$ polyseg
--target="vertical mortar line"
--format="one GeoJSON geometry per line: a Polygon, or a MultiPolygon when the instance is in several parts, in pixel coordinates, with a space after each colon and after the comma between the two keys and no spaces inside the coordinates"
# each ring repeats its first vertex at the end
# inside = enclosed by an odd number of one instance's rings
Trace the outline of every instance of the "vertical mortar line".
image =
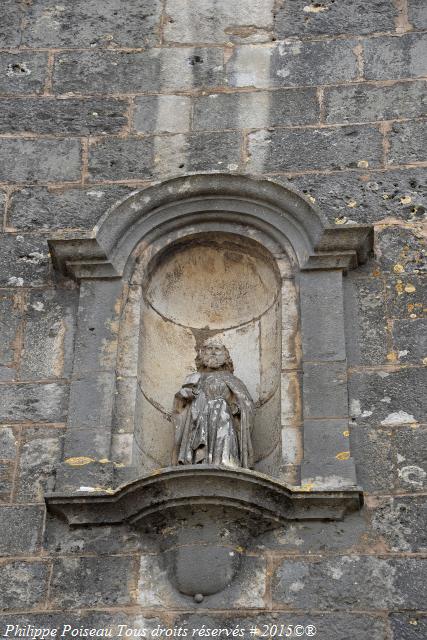
{"type": "Polygon", "coordinates": [[[319,86],[316,91],[318,103],[319,105],[319,124],[324,124],[325,122],[325,114],[324,93],[324,86],[319,86]]]}
{"type": "Polygon", "coordinates": [[[387,169],[388,160],[388,156],[390,148],[389,132],[391,131],[392,123],[389,121],[384,121],[379,124],[379,129],[382,135],[382,151],[383,149],[382,166],[387,169]]]}
{"type": "Polygon", "coordinates": [[[24,348],[24,341],[27,321],[26,320],[26,314],[29,298],[29,290],[22,290],[17,292],[18,302],[18,309],[21,313],[21,319],[16,337],[16,351],[14,355],[14,360],[17,380],[21,379],[21,372],[22,356],[24,348]]]}
{"type": "Polygon", "coordinates": [[[250,157],[249,148],[249,134],[251,130],[243,129],[241,131],[241,142],[240,157],[241,168],[244,172],[246,165],[248,162],[250,157]]]}
{"type": "Polygon", "coordinates": [[[18,432],[17,442],[16,453],[15,461],[13,467],[11,488],[10,495],[10,504],[16,502],[17,489],[18,473],[19,468],[20,464],[20,460],[22,451],[22,444],[23,430],[22,426],[17,426],[18,432]]]}
{"type": "Polygon", "coordinates": [[[88,156],[90,140],[90,136],[81,139],[82,150],[81,161],[81,178],[80,182],[83,187],[85,185],[89,176],[88,167],[88,156]]]}
{"type": "Polygon", "coordinates": [[[5,195],[4,210],[2,218],[2,232],[6,232],[7,228],[9,231],[13,228],[8,229],[8,215],[10,203],[12,194],[16,188],[17,187],[6,187],[5,192],[4,190],[5,195]]]}
{"type": "Polygon", "coordinates": [[[53,559],[49,561],[48,567],[49,565],[47,580],[46,600],[45,601],[44,609],[47,610],[49,609],[49,605],[51,596],[51,587],[53,572],[53,564],[54,560],[53,559]]]}
{"type": "Polygon", "coordinates": [[[353,49],[353,52],[356,58],[357,74],[356,80],[364,80],[364,51],[363,46],[360,40],[353,49]]]}
{"type": "Polygon", "coordinates": [[[161,2],[162,7],[160,15],[159,26],[159,42],[160,46],[164,46],[164,26],[166,22],[167,18],[166,8],[167,0],[162,0],[162,4],[161,2]]]}
{"type": "Polygon", "coordinates": [[[264,596],[265,604],[265,609],[271,612],[273,608],[272,589],[272,577],[275,569],[274,560],[273,556],[267,550],[266,557],[266,568],[265,591],[265,598],[264,596]]]}
{"type": "Polygon", "coordinates": [[[134,128],[134,123],[135,101],[135,97],[136,96],[132,95],[128,97],[128,106],[126,112],[127,124],[125,124],[122,131],[119,135],[122,137],[127,137],[133,133],[135,133],[134,128]]]}
{"type": "Polygon", "coordinates": [[[195,102],[196,96],[190,95],[189,98],[190,102],[189,117],[189,132],[193,132],[194,131],[193,126],[194,128],[194,114],[195,102]]]}
{"type": "Polygon", "coordinates": [[[42,95],[52,95],[53,75],[55,50],[49,50],[46,71],[46,77],[44,89],[42,95]]]}
{"type": "Polygon", "coordinates": [[[409,23],[408,14],[408,5],[407,0],[394,0],[394,5],[398,12],[398,14],[395,19],[395,23],[396,33],[401,34],[409,31],[413,29],[412,25],[409,23]]]}

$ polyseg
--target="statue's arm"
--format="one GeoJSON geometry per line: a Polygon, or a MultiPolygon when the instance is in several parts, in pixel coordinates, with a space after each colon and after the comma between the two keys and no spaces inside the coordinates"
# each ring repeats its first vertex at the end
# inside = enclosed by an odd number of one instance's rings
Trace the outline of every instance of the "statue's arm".
{"type": "Polygon", "coordinates": [[[187,400],[191,400],[194,398],[196,389],[200,378],[200,373],[194,373],[187,376],[181,388],[175,395],[176,399],[187,400]]]}

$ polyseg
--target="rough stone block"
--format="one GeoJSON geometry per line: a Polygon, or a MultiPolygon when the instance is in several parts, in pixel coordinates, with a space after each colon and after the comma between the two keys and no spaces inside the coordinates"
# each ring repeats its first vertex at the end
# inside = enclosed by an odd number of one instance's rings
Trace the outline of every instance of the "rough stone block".
{"type": "Polygon", "coordinates": [[[189,131],[190,127],[191,99],[187,96],[165,95],[153,95],[151,96],[143,96],[135,98],[135,108],[133,122],[133,129],[139,133],[184,133],[189,131]]]}
{"type": "Polygon", "coordinates": [[[111,427],[108,425],[100,427],[92,426],[84,428],[80,428],[72,426],[65,431],[64,444],[64,456],[71,459],[77,457],[83,456],[96,460],[109,460],[111,451],[111,427]]]}
{"type": "Polygon", "coordinates": [[[104,428],[111,426],[112,418],[112,411],[114,399],[115,379],[114,373],[105,373],[93,374],[77,380],[73,380],[70,390],[70,397],[68,415],[68,427],[78,429],[95,428],[104,428]]]}
{"type": "Polygon", "coordinates": [[[41,422],[60,422],[64,420],[65,416],[67,396],[67,386],[55,383],[49,384],[11,384],[2,386],[2,401],[0,407],[0,421],[9,423],[14,422],[32,421],[41,422]]]}
{"type": "Polygon", "coordinates": [[[0,96],[11,95],[39,94],[43,91],[47,70],[47,53],[23,51],[19,53],[0,52],[0,96]]]}
{"type": "Polygon", "coordinates": [[[2,529],[2,535],[0,539],[0,554],[5,556],[10,555],[23,555],[36,553],[40,546],[41,542],[44,514],[44,510],[43,506],[5,506],[0,507],[0,522],[3,524],[2,529]]]}
{"type": "Polygon", "coordinates": [[[60,290],[56,289],[32,293],[29,298],[27,307],[23,354],[21,359],[20,370],[20,379],[55,378],[68,377],[72,368],[76,311],[77,305],[77,290],[60,290]]]}
{"type": "Polygon", "coordinates": [[[290,372],[282,373],[281,378],[281,425],[284,426],[296,427],[301,425],[302,417],[301,386],[301,372],[290,372]]]}
{"type": "Polygon", "coordinates": [[[19,295],[6,291],[0,292],[0,364],[5,366],[14,364],[18,357],[19,339],[19,331],[21,326],[22,314],[22,302],[19,295]]]}
{"type": "Polygon", "coordinates": [[[387,300],[390,316],[396,318],[409,318],[413,319],[422,316],[423,312],[424,301],[427,295],[427,282],[425,278],[415,275],[410,275],[402,274],[402,277],[393,277],[389,279],[386,286],[387,300]]]}
{"type": "Polygon", "coordinates": [[[379,86],[362,84],[345,87],[336,87],[325,90],[324,100],[325,110],[325,121],[329,123],[366,122],[380,120],[389,120],[397,118],[414,118],[425,114],[427,103],[425,95],[425,83],[416,81],[412,83],[396,84],[389,86],[379,86]]]}
{"type": "Polygon", "coordinates": [[[198,0],[196,12],[192,0],[169,0],[167,6],[168,19],[164,28],[164,34],[166,41],[184,43],[205,43],[248,42],[264,42],[270,40],[273,18],[273,0],[248,0],[240,4],[234,4],[226,0],[218,0],[213,11],[211,0],[198,0]]]}
{"type": "Polygon", "coordinates": [[[1,459],[6,460],[15,460],[18,444],[18,432],[17,428],[6,426],[2,426],[0,429],[0,445],[1,459]]]}
{"type": "Polygon", "coordinates": [[[285,90],[252,92],[212,94],[195,98],[193,114],[193,128],[197,130],[208,129],[235,129],[258,128],[268,126],[308,124],[318,122],[319,110],[315,89],[308,89],[285,90]]]}
{"type": "Polygon", "coordinates": [[[324,461],[328,458],[334,458],[338,455],[344,452],[349,452],[349,432],[348,421],[344,420],[334,420],[317,420],[311,421],[307,419],[304,423],[304,459],[324,461]]]}
{"type": "Polygon", "coordinates": [[[400,363],[405,363],[422,364],[425,360],[427,356],[427,319],[419,318],[420,319],[402,320],[395,320],[393,323],[393,343],[395,352],[400,363]]]}
{"type": "Polygon", "coordinates": [[[387,498],[379,498],[369,505],[372,509],[371,520],[374,531],[380,536],[390,550],[394,552],[425,552],[427,548],[427,531],[426,527],[427,509],[427,501],[425,496],[416,497],[412,496],[398,496],[387,498]]]}
{"type": "Polygon", "coordinates": [[[0,609],[4,611],[23,610],[33,609],[42,605],[46,597],[47,589],[48,570],[49,568],[47,563],[36,561],[31,562],[19,561],[12,561],[0,565],[0,609]]]}
{"type": "Polygon", "coordinates": [[[356,474],[358,483],[365,492],[372,493],[390,492],[394,489],[395,477],[395,469],[393,459],[392,432],[384,429],[372,429],[364,427],[352,426],[350,436],[350,449],[356,465],[356,474]]]}
{"type": "Polygon", "coordinates": [[[21,32],[21,24],[24,14],[24,6],[17,4],[15,0],[3,0],[2,7],[2,22],[0,28],[0,48],[11,48],[20,46],[21,32]]]}
{"type": "Polygon", "coordinates": [[[280,564],[273,578],[273,601],[281,606],[292,606],[300,608],[327,609],[327,611],[354,608],[361,608],[369,610],[379,610],[397,607],[413,608],[417,609],[422,606],[426,585],[423,579],[423,561],[417,558],[393,559],[381,559],[370,556],[356,556],[338,557],[309,562],[305,560],[295,560],[287,559],[280,564]]]}
{"type": "Polygon", "coordinates": [[[49,256],[47,243],[44,238],[35,236],[27,236],[7,234],[1,234],[0,239],[2,249],[0,256],[0,285],[10,287],[35,286],[45,285],[48,279],[49,273],[49,256]]]}
{"type": "Polygon", "coordinates": [[[71,557],[54,560],[51,588],[50,593],[52,606],[64,608],[80,606],[84,607],[95,606],[113,606],[130,604],[132,599],[131,593],[135,587],[134,582],[134,558],[130,556],[119,556],[87,557],[71,557]]]}
{"type": "Polygon", "coordinates": [[[424,427],[413,428],[409,427],[404,427],[397,430],[394,437],[395,454],[397,463],[397,483],[398,489],[414,492],[419,491],[425,491],[427,484],[427,429],[424,427]]]}
{"type": "Polygon", "coordinates": [[[355,41],[338,41],[320,42],[283,42],[265,47],[245,46],[236,47],[234,53],[227,64],[228,84],[233,87],[254,87],[263,88],[328,84],[334,84],[340,82],[349,82],[357,78],[357,60],[354,51],[355,41]]]}
{"type": "Polygon", "coordinates": [[[122,100],[106,99],[70,99],[58,100],[53,98],[21,99],[0,99],[0,133],[5,134],[27,133],[42,134],[48,134],[95,135],[119,133],[127,123],[126,111],[128,107],[128,103],[122,100]]]}
{"type": "Polygon", "coordinates": [[[134,428],[134,412],[137,383],[136,377],[128,378],[123,378],[122,376],[118,376],[116,383],[116,388],[117,392],[114,404],[113,413],[113,430],[119,434],[133,434],[134,428]]]}
{"type": "Polygon", "coordinates": [[[393,635],[393,640],[423,640],[427,635],[427,618],[424,614],[412,613],[394,613],[396,614],[391,614],[389,620],[393,635]]]}
{"type": "Polygon", "coordinates": [[[427,35],[420,33],[414,33],[401,36],[386,36],[362,41],[364,50],[364,75],[367,80],[384,79],[397,79],[411,77],[424,77],[427,73],[427,35]]]}
{"type": "Polygon", "coordinates": [[[350,375],[349,382],[350,408],[352,417],[361,425],[382,426],[386,428],[391,428],[398,425],[412,424],[425,421],[425,409],[424,398],[420,397],[419,390],[425,387],[425,370],[416,368],[407,368],[405,369],[363,372],[355,372],[350,375]]]}
{"type": "Polygon", "coordinates": [[[152,49],[147,51],[134,53],[109,51],[101,52],[65,52],[57,55],[54,73],[54,89],[56,93],[69,93],[97,94],[99,93],[118,94],[165,91],[172,90],[187,90],[193,87],[216,87],[224,85],[223,51],[218,48],[171,48],[152,49]]]}
{"type": "Polygon", "coordinates": [[[416,122],[393,123],[389,136],[390,146],[388,161],[388,165],[399,164],[408,164],[426,161],[425,150],[427,144],[427,127],[425,121],[414,121],[416,122]]]}
{"type": "Polygon", "coordinates": [[[62,456],[62,442],[63,430],[56,428],[25,428],[23,435],[23,441],[17,479],[17,502],[39,502],[44,503],[44,496],[45,492],[53,489],[55,470],[62,456]]]}
{"type": "Polygon", "coordinates": [[[160,0],[129,0],[124,4],[119,0],[102,0],[102,16],[98,0],[74,0],[70,3],[59,4],[54,0],[35,0],[30,6],[27,14],[26,27],[23,34],[23,44],[35,47],[90,47],[115,46],[140,48],[159,43],[159,27],[162,4],[160,0]]]}
{"type": "Polygon", "coordinates": [[[325,0],[320,3],[303,0],[289,0],[279,5],[275,15],[275,27],[277,34],[281,38],[297,35],[334,35],[350,33],[367,34],[376,32],[393,31],[395,27],[394,20],[397,15],[397,10],[392,0],[371,0],[368,4],[363,0],[342,0],[338,1],[332,0],[325,0]]]}
{"type": "Polygon", "coordinates": [[[0,181],[23,182],[27,181],[36,182],[72,181],[79,179],[81,158],[80,141],[70,139],[57,140],[8,139],[2,138],[0,142],[0,181]]]}
{"type": "Polygon", "coordinates": [[[347,376],[345,363],[335,363],[319,364],[307,363],[304,366],[303,385],[304,409],[305,418],[321,418],[332,417],[337,418],[346,416],[348,412],[347,399],[347,376]]]}
{"type": "Polygon", "coordinates": [[[427,29],[427,15],[426,6],[424,0],[408,0],[408,19],[409,21],[415,29],[427,29]]]}
{"type": "Polygon", "coordinates": [[[350,365],[372,365],[387,363],[387,324],[384,285],[382,280],[373,278],[356,278],[350,273],[344,280],[346,302],[345,306],[346,316],[347,342],[347,358],[350,365]]]}
{"type": "Polygon", "coordinates": [[[405,274],[422,272],[424,268],[425,255],[423,238],[417,232],[416,228],[407,228],[399,226],[390,226],[378,230],[375,245],[375,250],[379,267],[384,271],[388,271],[399,274],[405,274]]]}
{"type": "Polygon", "coordinates": [[[247,166],[248,170],[265,172],[272,171],[280,171],[285,172],[312,169],[331,169],[356,168],[360,161],[368,162],[370,166],[378,166],[381,162],[382,146],[380,133],[375,127],[361,126],[354,125],[337,128],[278,130],[269,131],[265,129],[248,134],[250,159],[247,166]]]}
{"type": "Polygon", "coordinates": [[[112,185],[105,185],[86,189],[74,188],[63,190],[50,190],[44,187],[30,187],[19,190],[13,192],[8,211],[8,227],[19,230],[44,230],[67,229],[91,229],[111,205],[120,200],[131,192],[131,188],[112,185]]]}
{"type": "Polygon", "coordinates": [[[0,502],[10,502],[10,496],[12,488],[12,483],[14,471],[14,464],[10,461],[5,462],[0,462],[0,502]]]}
{"type": "Polygon", "coordinates": [[[240,160],[240,135],[236,132],[220,132],[218,133],[201,133],[186,135],[178,134],[174,136],[124,140],[114,139],[103,141],[96,145],[91,147],[89,158],[89,170],[91,180],[103,180],[150,179],[159,175],[176,174],[192,171],[200,171],[236,169],[240,160]]]}
{"type": "Polygon", "coordinates": [[[344,174],[320,175],[315,174],[288,178],[282,178],[284,186],[288,186],[297,190],[306,197],[313,198],[332,224],[373,223],[391,217],[415,222],[423,220],[427,207],[427,188],[423,169],[414,168],[381,172],[349,172],[344,174]]]}

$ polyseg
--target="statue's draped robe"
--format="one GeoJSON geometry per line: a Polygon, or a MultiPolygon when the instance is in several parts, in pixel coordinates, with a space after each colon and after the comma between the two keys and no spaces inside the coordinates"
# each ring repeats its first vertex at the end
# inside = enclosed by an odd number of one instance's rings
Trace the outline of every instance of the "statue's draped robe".
{"type": "Polygon", "coordinates": [[[253,468],[253,453],[251,439],[255,410],[254,404],[244,384],[230,372],[218,370],[207,373],[196,373],[189,376],[185,381],[180,391],[175,397],[174,416],[176,435],[175,464],[195,464],[199,463],[249,468],[253,468]]]}

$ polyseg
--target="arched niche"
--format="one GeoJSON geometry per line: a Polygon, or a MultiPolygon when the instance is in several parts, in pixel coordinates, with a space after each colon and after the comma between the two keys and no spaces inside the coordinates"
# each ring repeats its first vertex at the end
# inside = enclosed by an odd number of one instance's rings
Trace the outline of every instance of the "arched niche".
{"type": "MultiPolygon", "coordinates": [[[[258,469],[309,490],[318,488],[337,489],[356,486],[354,466],[346,437],[348,419],[342,276],[364,260],[371,247],[372,229],[366,226],[329,227],[320,211],[297,194],[272,180],[259,180],[247,176],[200,174],[177,178],[134,193],[109,210],[90,234],[78,237],[59,237],[49,241],[55,267],[80,282],[78,329],[63,466],[58,471],[58,486],[71,490],[79,484],[102,487],[137,476],[144,470],[166,466],[172,440],[167,399],[180,373],[166,374],[177,363],[170,360],[158,369],[165,372],[167,387],[157,398],[150,397],[150,380],[157,354],[147,355],[160,331],[158,323],[148,340],[148,327],[162,319],[166,326],[184,327],[188,341],[179,356],[183,376],[192,365],[197,337],[204,328],[202,304],[197,307],[198,320],[193,320],[182,301],[182,283],[191,281],[191,267],[207,271],[209,260],[224,278],[226,250],[240,264],[227,284],[233,289],[250,269],[261,271],[275,292],[264,300],[258,289],[253,311],[246,313],[251,287],[242,288],[239,300],[240,316],[228,310],[227,326],[218,326],[219,318],[227,314],[225,306],[218,306],[218,318],[209,315],[206,331],[237,332],[270,323],[276,327],[265,332],[271,336],[280,324],[277,343],[268,344],[275,374],[267,377],[266,387],[252,383],[259,410],[258,442],[258,469]],[[147,444],[149,430],[142,427],[148,410],[160,413],[166,420],[157,432],[168,435],[163,440],[153,431],[147,444]],[[160,293],[173,278],[174,264],[180,268],[185,278],[167,293],[174,307],[166,312],[160,293]],[[262,415],[275,391],[280,398],[280,420],[262,415]],[[278,433],[287,447],[283,458],[278,433]],[[151,398],[150,407],[145,406],[142,396],[151,398]],[[273,314],[267,313],[269,303],[276,306],[273,314]],[[280,392],[274,387],[280,375],[280,392]]],[[[241,348],[234,343],[237,370],[254,343],[248,332],[241,348]]],[[[264,361],[252,359],[247,373],[249,385],[264,361]]],[[[162,340],[156,352],[160,355],[168,340],[162,340]]]]}

